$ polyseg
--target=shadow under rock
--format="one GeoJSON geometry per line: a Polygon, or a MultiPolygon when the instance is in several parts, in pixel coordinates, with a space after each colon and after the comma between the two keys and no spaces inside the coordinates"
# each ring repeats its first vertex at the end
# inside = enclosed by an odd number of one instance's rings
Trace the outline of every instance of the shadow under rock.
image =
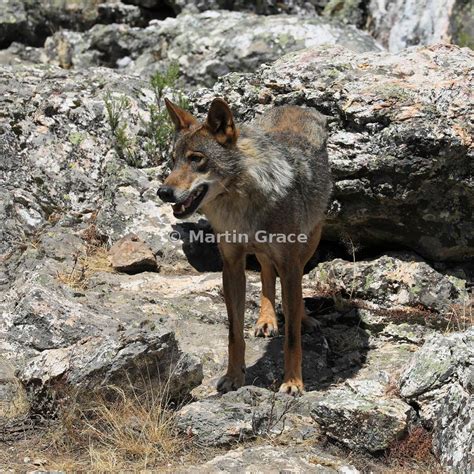
{"type": "MultiPolygon", "coordinates": [[[[330,385],[352,377],[364,365],[369,345],[369,334],[360,326],[360,320],[355,310],[339,313],[334,310],[332,300],[324,298],[305,298],[305,305],[308,315],[317,319],[319,323],[319,327],[302,336],[303,356],[302,368],[305,387],[307,391],[324,389],[330,385]]],[[[264,355],[253,365],[247,368],[246,377],[246,384],[278,389],[283,380],[284,366],[283,352],[284,342],[284,323],[282,311],[278,311],[280,336],[269,339],[264,355]]]]}

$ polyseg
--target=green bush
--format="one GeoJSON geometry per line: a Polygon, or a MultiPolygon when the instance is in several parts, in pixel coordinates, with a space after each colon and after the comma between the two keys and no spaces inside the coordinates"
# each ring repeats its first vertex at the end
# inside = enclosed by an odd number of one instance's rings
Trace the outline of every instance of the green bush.
{"type": "MultiPolygon", "coordinates": [[[[142,166],[144,162],[150,165],[157,165],[162,163],[166,160],[171,148],[174,129],[173,125],[168,115],[164,102],[164,92],[167,88],[173,90],[179,77],[179,68],[177,64],[171,64],[166,71],[154,73],[150,80],[150,85],[153,92],[153,103],[148,105],[148,117],[138,114],[139,129],[135,136],[131,136],[126,119],[131,117],[131,101],[127,96],[112,97],[110,91],[106,93],[104,100],[107,117],[112,133],[114,148],[119,156],[132,166],[142,166]]],[[[187,108],[188,104],[183,94],[179,91],[168,92],[171,99],[183,108],[187,108]]]]}

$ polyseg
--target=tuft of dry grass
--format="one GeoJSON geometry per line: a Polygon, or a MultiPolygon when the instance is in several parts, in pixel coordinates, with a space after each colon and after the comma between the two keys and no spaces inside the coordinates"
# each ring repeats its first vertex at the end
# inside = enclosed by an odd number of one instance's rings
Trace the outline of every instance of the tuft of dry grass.
{"type": "MultiPolygon", "coordinates": [[[[175,425],[175,414],[166,398],[150,388],[145,392],[138,393],[132,388],[126,391],[116,387],[107,387],[107,391],[87,395],[79,394],[64,396],[59,403],[57,416],[41,434],[41,439],[39,443],[32,442],[28,443],[25,450],[18,450],[18,459],[8,458],[8,468],[16,470],[31,470],[41,459],[41,468],[45,470],[70,472],[80,471],[104,472],[153,470],[171,464],[176,465],[181,456],[193,458],[194,454],[187,447],[186,438],[178,434],[175,425]]],[[[0,454],[0,463],[5,462],[0,454]]]]}
{"type": "Polygon", "coordinates": [[[441,472],[441,469],[432,451],[432,437],[430,432],[420,426],[416,426],[409,430],[405,437],[395,442],[389,449],[386,455],[386,460],[388,465],[395,469],[401,469],[401,472],[405,472],[406,469],[417,471],[421,469],[425,472],[441,472]]]}
{"type": "Polygon", "coordinates": [[[474,325],[474,302],[472,298],[467,298],[464,304],[452,305],[450,307],[447,316],[448,321],[445,330],[446,333],[450,332],[459,331],[465,331],[474,325]]]}
{"type": "Polygon", "coordinates": [[[102,246],[88,248],[85,254],[81,256],[77,255],[74,256],[74,261],[71,271],[57,272],[56,277],[58,281],[72,288],[83,290],[87,288],[90,277],[96,273],[103,272],[112,272],[114,271],[108,259],[108,250],[105,245],[100,245],[102,246]]]}
{"type": "Polygon", "coordinates": [[[86,252],[82,255],[74,255],[74,262],[71,271],[57,272],[56,279],[62,283],[72,288],[82,290],[87,288],[90,277],[96,273],[105,272],[114,272],[112,267],[108,258],[108,248],[102,237],[98,233],[94,224],[92,224],[82,232],[82,238],[87,243],[86,252]]]}

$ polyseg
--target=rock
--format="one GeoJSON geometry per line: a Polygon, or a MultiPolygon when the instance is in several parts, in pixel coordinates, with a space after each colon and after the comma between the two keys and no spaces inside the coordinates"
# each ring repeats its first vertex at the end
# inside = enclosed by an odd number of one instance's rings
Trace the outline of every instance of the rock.
{"type": "Polygon", "coordinates": [[[23,2],[20,0],[3,0],[0,4],[0,48],[3,48],[9,45],[20,33],[26,26],[27,17],[23,2]]]}
{"type": "Polygon", "coordinates": [[[18,288],[14,287],[7,295],[7,305],[3,308],[0,326],[0,352],[16,361],[17,366],[24,364],[30,358],[50,349],[69,346],[78,342],[84,338],[97,336],[106,333],[118,324],[118,318],[90,308],[73,299],[69,299],[63,291],[40,284],[34,281],[46,277],[33,274],[29,283],[18,282],[18,288]]]}
{"type": "Polygon", "coordinates": [[[204,464],[192,467],[184,471],[189,473],[198,471],[210,473],[271,472],[287,472],[302,473],[306,472],[323,473],[338,473],[355,474],[359,472],[356,468],[349,464],[344,460],[328,454],[311,446],[277,446],[269,444],[258,446],[242,447],[229,451],[225,454],[218,456],[204,464]]]}
{"type": "Polygon", "coordinates": [[[248,13],[221,11],[211,11],[198,14],[184,14],[161,21],[153,21],[146,29],[134,28],[124,25],[95,25],[88,33],[58,32],[46,41],[45,50],[50,62],[66,67],[82,67],[100,65],[118,68],[118,61],[129,58],[121,70],[146,77],[174,62],[179,63],[182,81],[190,85],[211,85],[220,77],[232,71],[253,71],[261,64],[275,60],[285,53],[320,44],[339,44],[357,52],[382,50],[380,46],[368,35],[348,26],[317,17],[302,18],[297,16],[283,15],[263,17],[248,13]],[[69,59],[64,61],[64,51],[68,51],[69,59]],[[237,35],[240,39],[237,46],[234,39],[237,35]]]}
{"type": "Polygon", "coordinates": [[[470,49],[441,45],[428,48],[411,49],[397,54],[373,53],[355,54],[337,47],[320,47],[292,53],[252,74],[232,74],[221,79],[211,91],[201,90],[195,93],[190,101],[198,112],[204,113],[213,97],[220,96],[229,102],[237,119],[249,120],[267,108],[277,105],[295,104],[313,107],[330,116],[329,157],[335,182],[334,197],[326,224],[324,238],[332,240],[342,239],[357,249],[392,248],[397,245],[412,249],[426,258],[439,261],[460,261],[474,256],[474,229],[469,207],[463,203],[474,202],[474,191],[470,179],[473,173],[473,147],[468,117],[473,106],[470,92],[473,86],[469,73],[474,54],[470,49]]]}
{"type": "Polygon", "coordinates": [[[147,244],[141,240],[134,234],[128,234],[116,242],[109,250],[109,257],[112,267],[117,270],[127,273],[136,273],[149,270],[150,271],[156,270],[157,264],[155,256],[147,244]]]}
{"type": "Polygon", "coordinates": [[[323,431],[330,437],[339,441],[353,449],[375,452],[387,449],[393,442],[402,436],[407,428],[410,415],[412,410],[410,406],[398,399],[385,397],[379,398],[369,398],[359,395],[348,388],[334,388],[322,393],[307,394],[311,416],[320,424],[323,431]]]}
{"type": "Polygon", "coordinates": [[[310,278],[319,286],[330,292],[341,293],[346,297],[360,299],[371,302],[382,308],[413,307],[420,306],[438,312],[447,312],[455,306],[462,308],[467,305],[468,296],[464,280],[438,273],[425,262],[412,254],[389,254],[370,261],[363,261],[349,262],[341,259],[337,259],[319,264],[310,274],[310,278]]]}
{"type": "Polygon", "coordinates": [[[395,52],[413,45],[427,45],[442,42],[453,43],[470,47],[474,44],[474,24],[473,7],[470,1],[462,0],[451,0],[447,2],[440,2],[436,0],[425,0],[421,2],[412,2],[408,0],[371,0],[368,5],[368,14],[370,18],[370,29],[375,38],[391,50],[395,52]]]}
{"type": "MultiPolygon", "coordinates": [[[[311,2],[304,0],[293,0],[284,2],[280,2],[273,0],[262,0],[257,2],[246,0],[236,0],[230,2],[226,0],[170,0],[171,5],[177,14],[184,10],[192,12],[211,10],[227,9],[238,11],[247,11],[264,15],[272,15],[282,13],[287,13],[304,15],[314,14],[316,10],[316,6],[311,2]]],[[[138,3],[145,1],[158,3],[157,0],[133,0],[138,3]]],[[[324,3],[324,0],[317,2],[324,3]]]]}
{"type": "Polygon", "coordinates": [[[26,392],[20,382],[14,374],[13,367],[4,359],[0,357],[0,437],[4,428],[8,425],[12,425],[27,416],[29,412],[29,404],[26,392]]]}
{"type": "Polygon", "coordinates": [[[65,382],[76,388],[85,391],[112,386],[143,391],[148,390],[158,384],[163,397],[172,399],[185,396],[202,381],[202,365],[197,359],[182,353],[178,347],[173,333],[145,326],[135,328],[107,336],[95,336],[87,337],[68,347],[43,351],[39,356],[32,358],[20,372],[19,377],[27,385],[38,391],[44,387],[54,387],[56,382],[65,382]]]}
{"type": "Polygon", "coordinates": [[[432,429],[433,449],[443,466],[450,471],[467,472],[471,466],[474,428],[472,414],[474,407],[473,385],[474,377],[474,328],[463,332],[446,335],[435,334],[431,336],[414,356],[403,372],[400,381],[400,395],[418,406],[421,420],[427,427],[432,429]]]}
{"type": "Polygon", "coordinates": [[[323,15],[337,19],[345,23],[354,25],[361,29],[365,29],[368,19],[368,15],[367,6],[368,0],[329,0],[326,4],[322,13],[323,15]]]}
{"type": "Polygon", "coordinates": [[[194,441],[207,446],[222,446],[255,438],[259,434],[264,434],[260,430],[263,426],[263,422],[270,411],[257,412],[262,404],[269,410],[270,404],[265,403],[272,399],[272,394],[267,390],[254,387],[244,387],[235,392],[230,392],[217,399],[203,400],[186,405],[177,414],[177,428],[191,437],[194,441]]]}
{"type": "Polygon", "coordinates": [[[96,23],[126,23],[143,26],[150,18],[148,14],[137,6],[128,5],[116,0],[105,0],[101,2],[94,0],[76,0],[72,2],[65,0],[2,0],[0,12],[0,47],[6,47],[13,41],[24,43],[34,46],[42,46],[45,40],[52,32],[63,28],[83,31],[88,29],[96,23]]]}
{"type": "Polygon", "coordinates": [[[223,446],[252,439],[258,436],[285,437],[294,441],[298,439],[302,441],[310,431],[314,435],[317,431],[309,416],[315,420],[324,434],[345,444],[352,449],[374,452],[384,450],[405,433],[412,411],[411,407],[399,399],[386,397],[364,396],[347,387],[333,388],[323,392],[310,392],[297,399],[275,394],[266,390],[250,386],[246,386],[235,392],[230,392],[219,398],[211,397],[185,406],[178,412],[177,425],[181,431],[192,437],[193,441],[201,445],[212,446],[223,446]]]}

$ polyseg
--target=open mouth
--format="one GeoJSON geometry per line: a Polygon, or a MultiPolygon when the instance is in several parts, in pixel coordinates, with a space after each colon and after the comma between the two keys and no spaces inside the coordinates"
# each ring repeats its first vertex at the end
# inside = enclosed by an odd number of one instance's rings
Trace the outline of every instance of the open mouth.
{"type": "Polygon", "coordinates": [[[203,199],[208,190],[208,185],[204,184],[197,187],[185,200],[180,202],[173,205],[172,206],[174,216],[178,218],[184,218],[189,216],[196,211],[203,199]]]}

